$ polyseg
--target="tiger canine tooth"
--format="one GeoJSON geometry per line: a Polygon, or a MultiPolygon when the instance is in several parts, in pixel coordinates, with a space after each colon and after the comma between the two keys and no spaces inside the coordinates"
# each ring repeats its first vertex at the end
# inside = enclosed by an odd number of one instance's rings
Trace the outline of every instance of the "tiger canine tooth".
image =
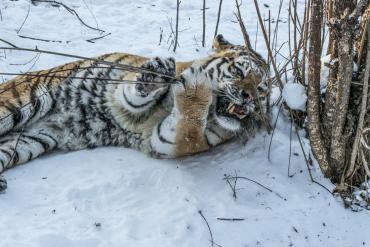
{"type": "Polygon", "coordinates": [[[234,104],[233,103],[229,103],[228,108],[227,106],[227,111],[229,111],[234,104]]]}
{"type": "Polygon", "coordinates": [[[247,115],[246,114],[242,114],[234,113],[234,115],[235,115],[240,119],[244,119],[247,115]]]}
{"type": "Polygon", "coordinates": [[[232,105],[229,110],[229,113],[233,113],[235,108],[235,105],[232,105]]]}

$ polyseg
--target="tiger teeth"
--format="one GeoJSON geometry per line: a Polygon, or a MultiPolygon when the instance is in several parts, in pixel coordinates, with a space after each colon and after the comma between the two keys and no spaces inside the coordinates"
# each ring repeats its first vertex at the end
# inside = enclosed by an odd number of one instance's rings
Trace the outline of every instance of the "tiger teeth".
{"type": "Polygon", "coordinates": [[[228,105],[227,110],[228,111],[230,112],[230,109],[234,106],[235,107],[233,103],[229,103],[229,107],[228,105]]]}
{"type": "Polygon", "coordinates": [[[239,114],[233,113],[240,119],[244,119],[247,115],[243,114],[239,114]]]}
{"type": "Polygon", "coordinates": [[[235,105],[232,105],[229,110],[229,113],[233,113],[235,108],[235,105]]]}
{"type": "Polygon", "coordinates": [[[236,115],[239,119],[243,119],[248,115],[243,114],[239,114],[235,112],[234,111],[236,106],[234,105],[236,104],[230,103],[228,107],[227,106],[227,111],[231,114],[232,114],[236,115]]]}

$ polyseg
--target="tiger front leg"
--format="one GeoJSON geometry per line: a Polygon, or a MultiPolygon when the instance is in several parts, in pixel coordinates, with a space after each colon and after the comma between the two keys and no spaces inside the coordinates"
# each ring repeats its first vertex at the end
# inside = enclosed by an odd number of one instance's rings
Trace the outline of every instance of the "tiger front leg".
{"type": "Polygon", "coordinates": [[[209,146],[205,134],[205,130],[210,106],[212,102],[212,87],[211,82],[200,66],[195,68],[190,68],[183,72],[181,78],[181,83],[172,86],[172,90],[174,99],[174,106],[170,115],[168,116],[154,129],[151,142],[154,153],[162,157],[179,157],[194,154],[208,150],[209,146]]]}
{"type": "Polygon", "coordinates": [[[208,143],[204,133],[206,128],[209,109],[212,102],[212,87],[211,82],[205,73],[202,73],[202,68],[197,68],[197,69],[186,71],[182,77],[183,85],[176,85],[174,88],[174,106],[177,110],[179,114],[179,118],[176,127],[176,156],[181,156],[188,155],[205,151],[209,149],[208,143]]]}
{"type": "Polygon", "coordinates": [[[138,81],[134,84],[125,84],[119,86],[118,94],[123,106],[133,114],[141,114],[149,109],[163,98],[163,97],[168,91],[173,80],[172,79],[175,75],[176,69],[175,60],[172,58],[165,58],[155,57],[145,62],[141,67],[146,72],[137,73],[134,78],[124,78],[138,81]],[[151,74],[149,71],[155,72],[151,74]]]}
{"type": "Polygon", "coordinates": [[[149,71],[157,72],[156,73],[149,73],[150,72],[138,73],[136,76],[138,81],[143,83],[136,84],[136,89],[139,94],[143,97],[148,97],[152,92],[156,92],[160,93],[160,92],[168,89],[173,80],[171,77],[175,77],[176,73],[176,64],[174,58],[166,58],[154,57],[149,60],[140,67],[149,71]],[[162,76],[167,74],[168,77],[162,76]],[[163,74],[163,75],[155,74],[158,73],[163,74]]]}

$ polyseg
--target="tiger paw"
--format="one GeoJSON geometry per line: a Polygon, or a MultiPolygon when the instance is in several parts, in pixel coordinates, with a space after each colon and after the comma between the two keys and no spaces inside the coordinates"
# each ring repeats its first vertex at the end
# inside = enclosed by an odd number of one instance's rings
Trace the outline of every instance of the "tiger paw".
{"type": "Polygon", "coordinates": [[[139,73],[137,75],[137,81],[143,82],[136,84],[136,91],[143,97],[147,97],[151,92],[158,91],[164,91],[160,89],[167,89],[172,82],[173,84],[173,79],[176,74],[176,64],[174,58],[164,58],[156,57],[151,59],[144,63],[141,67],[142,68],[149,71],[153,71],[154,73],[147,72],[139,73]]]}
{"type": "Polygon", "coordinates": [[[203,116],[202,119],[207,115],[209,107],[212,102],[212,83],[211,81],[201,67],[192,66],[181,74],[181,82],[173,86],[173,91],[175,99],[175,104],[181,114],[190,116],[193,115],[203,116]]]}
{"type": "Polygon", "coordinates": [[[5,191],[7,188],[7,183],[6,179],[2,176],[0,174],[0,192],[5,191]]]}

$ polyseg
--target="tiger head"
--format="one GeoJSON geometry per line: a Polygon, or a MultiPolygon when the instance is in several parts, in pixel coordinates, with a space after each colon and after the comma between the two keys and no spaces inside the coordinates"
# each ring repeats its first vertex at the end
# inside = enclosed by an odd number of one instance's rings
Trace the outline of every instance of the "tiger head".
{"type": "Polygon", "coordinates": [[[243,129],[243,127],[249,124],[263,121],[266,117],[266,101],[269,94],[269,89],[267,84],[268,70],[268,65],[264,59],[248,45],[246,46],[234,45],[224,39],[222,35],[215,36],[213,45],[215,53],[209,58],[203,62],[203,68],[209,78],[213,82],[214,98],[210,112],[210,116],[222,127],[231,131],[238,131],[243,129]]]}

